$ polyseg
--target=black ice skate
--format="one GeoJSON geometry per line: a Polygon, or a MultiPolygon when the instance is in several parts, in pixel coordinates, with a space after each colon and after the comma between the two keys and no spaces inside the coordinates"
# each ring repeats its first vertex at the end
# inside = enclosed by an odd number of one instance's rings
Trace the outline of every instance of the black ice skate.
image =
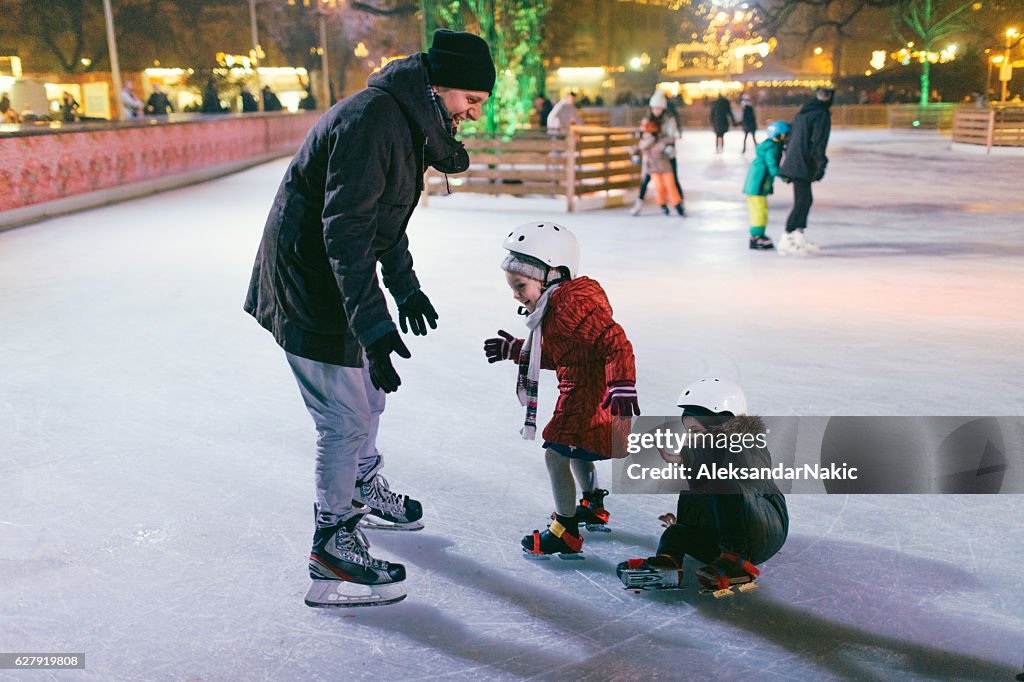
{"type": "Polygon", "coordinates": [[[313,545],[309,559],[309,570],[312,583],[305,597],[305,605],[313,607],[348,607],[385,605],[399,602],[407,596],[404,586],[405,570],[403,565],[375,559],[368,552],[369,544],[357,525],[361,516],[357,515],[337,525],[317,529],[314,534],[313,545]]]}
{"type": "Polygon", "coordinates": [[[367,481],[357,481],[354,502],[359,506],[364,506],[369,510],[361,522],[362,527],[370,529],[413,531],[423,529],[421,503],[407,496],[392,492],[386,479],[378,473],[367,481]]]}
{"type": "Polygon", "coordinates": [[[579,533],[570,531],[557,520],[553,520],[545,531],[534,530],[532,534],[524,537],[521,542],[526,558],[548,560],[552,554],[558,554],[562,560],[577,559],[583,559],[582,550],[583,540],[579,533]]]}
{"type": "Polygon", "coordinates": [[[607,525],[611,514],[604,508],[603,501],[609,490],[604,489],[596,489],[592,491],[584,491],[583,496],[576,509],[577,517],[587,530],[593,532],[611,532],[607,525]]]}
{"type": "Polygon", "coordinates": [[[665,555],[659,555],[645,559],[639,558],[629,559],[618,564],[616,572],[623,584],[625,589],[644,590],[680,589],[682,585],[683,573],[682,567],[670,557],[665,555]]]}
{"type": "Polygon", "coordinates": [[[742,555],[728,552],[723,552],[717,559],[697,571],[697,577],[702,587],[701,593],[711,593],[716,599],[735,595],[731,588],[736,585],[741,592],[751,591],[757,587],[755,581],[760,573],[759,569],[742,555]]]}
{"type": "Polygon", "coordinates": [[[771,238],[764,236],[758,237],[750,237],[749,242],[749,249],[754,250],[772,250],[775,248],[771,238]]]}

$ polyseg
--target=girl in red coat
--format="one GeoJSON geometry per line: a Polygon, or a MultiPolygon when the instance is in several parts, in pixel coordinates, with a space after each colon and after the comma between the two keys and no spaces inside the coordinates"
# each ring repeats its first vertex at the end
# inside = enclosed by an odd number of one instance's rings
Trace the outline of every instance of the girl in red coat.
{"type": "Polygon", "coordinates": [[[489,362],[513,359],[520,365],[516,392],[526,411],[522,435],[527,440],[535,439],[539,369],[555,369],[560,393],[551,420],[543,431],[543,444],[555,502],[555,518],[545,531],[535,531],[522,539],[523,550],[534,556],[580,554],[583,542],[578,526],[581,521],[591,530],[603,529],[609,518],[602,501],[608,490],[598,489],[594,462],[625,454],[625,440],[629,432],[631,416],[640,414],[635,387],[635,369],[632,347],[621,327],[613,320],[611,307],[601,286],[590,278],[578,276],[579,248],[575,236],[565,227],[549,222],[531,222],[514,229],[505,240],[504,247],[511,252],[501,264],[514,297],[526,310],[529,335],[524,341],[501,329],[498,337],[485,340],[484,349],[489,362]],[[577,507],[574,476],[583,493],[577,507]]]}

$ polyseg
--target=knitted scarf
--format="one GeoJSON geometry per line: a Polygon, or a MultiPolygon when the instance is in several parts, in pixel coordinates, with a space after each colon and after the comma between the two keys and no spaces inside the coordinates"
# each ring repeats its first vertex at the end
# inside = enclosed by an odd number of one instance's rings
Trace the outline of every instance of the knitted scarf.
{"type": "Polygon", "coordinates": [[[560,286],[556,284],[546,289],[538,300],[535,311],[527,316],[526,321],[529,333],[518,360],[519,368],[516,389],[521,404],[526,407],[524,427],[519,431],[525,440],[534,440],[536,435],[537,400],[542,348],[542,322],[550,295],[560,286]]]}

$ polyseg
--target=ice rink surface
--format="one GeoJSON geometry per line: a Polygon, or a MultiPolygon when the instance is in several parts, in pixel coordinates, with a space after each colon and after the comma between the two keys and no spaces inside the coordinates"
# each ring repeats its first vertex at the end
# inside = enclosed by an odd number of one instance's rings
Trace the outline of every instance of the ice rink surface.
{"type": "MultiPolygon", "coordinates": [[[[427,528],[419,533],[370,535],[376,555],[408,564],[408,600],[379,609],[313,610],[303,605],[311,523],[314,430],[280,349],[241,308],[263,222],[287,159],[211,182],[0,234],[0,652],[86,652],[85,672],[0,672],[0,679],[179,680],[666,679],[783,680],[1012,679],[1024,660],[1024,498],[1017,496],[790,496],[791,536],[784,549],[764,566],[759,591],[720,602],[695,593],[690,563],[685,591],[635,595],[622,589],[613,572],[617,561],[652,553],[661,530],[656,515],[675,508],[672,496],[610,495],[613,533],[586,536],[586,561],[527,562],[518,539],[543,523],[553,507],[539,444],[521,441],[513,364],[487,365],[481,341],[499,328],[524,332],[499,266],[503,236],[519,223],[548,218],[570,226],[582,240],[582,270],[602,283],[636,351],[640,404],[646,414],[671,414],[684,384],[714,374],[741,382],[756,413],[775,415],[1022,415],[1024,308],[1024,159],[959,153],[934,134],[834,131],[827,178],[816,186],[808,234],[824,247],[820,258],[797,260],[746,249],[746,205],[740,190],[751,154],[739,155],[739,133],[726,135],[727,153],[715,157],[710,133],[686,132],[680,165],[689,218],[661,217],[653,203],[636,219],[623,208],[566,213],[558,200],[436,196],[412,218],[410,236],[418,274],[441,316],[437,332],[407,340],[414,358],[398,362],[403,388],[389,400],[379,440],[392,486],[424,501],[427,528]]],[[[790,188],[779,183],[770,203],[769,234],[777,238],[791,202],[790,188]]],[[[554,376],[542,375],[541,409],[551,410],[554,376]]]]}

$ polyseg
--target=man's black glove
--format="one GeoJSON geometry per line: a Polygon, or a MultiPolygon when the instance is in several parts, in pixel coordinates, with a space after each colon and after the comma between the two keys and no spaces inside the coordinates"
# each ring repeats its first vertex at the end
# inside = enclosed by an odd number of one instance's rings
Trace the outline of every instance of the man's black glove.
{"type": "Polygon", "coordinates": [[[403,333],[408,333],[410,326],[414,335],[426,335],[428,323],[431,329],[437,329],[436,322],[438,315],[427,297],[422,290],[418,290],[398,306],[400,326],[403,333]]]}
{"type": "Polygon", "coordinates": [[[401,384],[401,380],[390,359],[390,354],[393,352],[404,358],[410,358],[411,354],[401,339],[397,331],[391,331],[370,345],[366,349],[371,381],[374,387],[387,393],[396,391],[401,384]]]}

